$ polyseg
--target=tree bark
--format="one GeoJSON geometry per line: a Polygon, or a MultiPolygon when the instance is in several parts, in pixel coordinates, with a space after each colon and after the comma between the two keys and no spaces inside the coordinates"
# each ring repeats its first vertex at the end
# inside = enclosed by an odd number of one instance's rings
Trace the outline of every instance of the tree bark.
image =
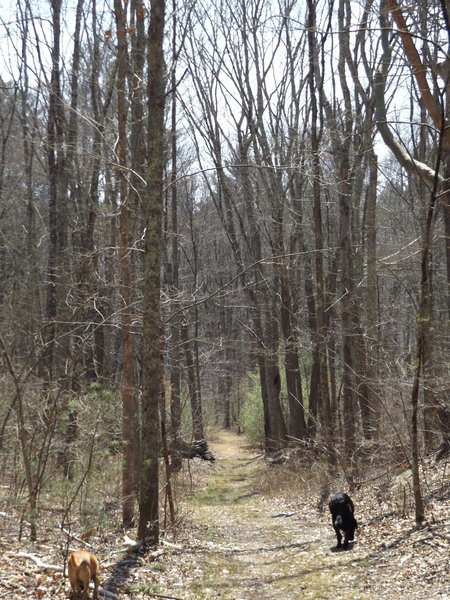
{"type": "MultiPolygon", "coordinates": [[[[412,410],[411,425],[412,469],[413,489],[415,501],[415,516],[417,524],[423,522],[425,517],[423,500],[421,491],[419,467],[418,407],[420,384],[423,377],[426,373],[427,350],[431,312],[431,264],[432,234],[434,215],[437,201],[438,181],[436,176],[435,183],[427,209],[423,238],[421,265],[420,305],[418,317],[417,334],[417,355],[411,399],[412,410]]],[[[442,155],[443,137],[443,132],[441,132],[440,143],[437,154],[438,158],[436,172],[438,173],[442,155]]]]}
{"type": "MultiPolygon", "coordinates": [[[[309,85],[311,108],[311,154],[313,178],[313,208],[315,247],[315,268],[316,282],[315,323],[317,332],[316,347],[313,352],[314,363],[312,373],[312,383],[317,381],[317,389],[319,398],[317,413],[320,417],[330,468],[335,462],[335,455],[329,391],[326,341],[325,292],[325,284],[323,250],[324,246],[320,180],[321,176],[319,150],[320,133],[319,128],[319,117],[316,93],[316,89],[321,89],[322,84],[319,70],[319,59],[317,50],[316,33],[316,12],[314,0],[308,0],[308,21],[309,85]]],[[[312,414],[313,421],[309,429],[311,433],[315,431],[314,415],[312,414]]]]}
{"type": "Polygon", "coordinates": [[[200,441],[204,439],[203,418],[201,401],[198,387],[198,383],[195,365],[194,355],[192,349],[189,337],[189,331],[188,324],[184,321],[181,326],[181,340],[183,347],[185,358],[188,386],[188,390],[191,407],[193,437],[194,441],[200,441]]]}
{"type": "MultiPolygon", "coordinates": [[[[62,271],[62,262],[67,243],[67,232],[65,195],[66,191],[63,180],[65,179],[65,159],[63,151],[64,131],[64,117],[60,79],[61,0],[51,0],[53,43],[51,54],[52,61],[47,122],[47,162],[49,182],[49,233],[47,277],[46,316],[47,325],[44,337],[45,345],[43,355],[47,381],[52,382],[55,377],[62,376],[62,369],[56,369],[55,360],[55,346],[58,333],[57,318],[60,307],[59,299],[63,293],[62,286],[63,279],[68,273],[62,271]]],[[[59,355],[59,365],[64,364],[67,356],[61,348],[59,355]]]]}
{"type": "Polygon", "coordinates": [[[126,83],[129,70],[127,40],[127,18],[126,14],[127,4],[122,5],[122,0],[114,0],[114,8],[116,23],[118,51],[117,86],[118,149],[118,160],[120,167],[117,173],[119,185],[120,209],[119,229],[120,237],[119,251],[121,270],[121,293],[122,307],[121,311],[122,327],[122,424],[123,446],[122,479],[122,521],[124,527],[130,527],[134,520],[134,441],[136,434],[134,415],[134,382],[131,325],[131,268],[128,213],[127,152],[127,116],[126,83]]]}
{"type": "Polygon", "coordinates": [[[145,544],[159,544],[159,482],[158,461],[160,442],[160,402],[162,393],[161,386],[161,336],[160,299],[161,281],[160,276],[161,256],[163,190],[164,160],[164,113],[165,99],[163,37],[165,17],[165,0],[152,0],[148,41],[148,149],[147,194],[145,200],[145,221],[146,225],[144,259],[142,394],[142,453],[141,460],[138,536],[145,544]]]}
{"type": "MultiPolygon", "coordinates": [[[[172,238],[171,251],[171,279],[169,282],[173,313],[179,309],[179,243],[178,220],[178,187],[177,183],[178,159],[177,134],[177,91],[176,72],[177,57],[176,36],[178,32],[177,5],[177,0],[172,0],[172,58],[173,64],[171,82],[171,163],[170,186],[171,208],[171,234],[172,238]]],[[[175,317],[170,325],[171,333],[170,374],[170,405],[171,427],[171,439],[172,451],[171,468],[174,472],[181,470],[181,451],[179,447],[181,420],[181,376],[180,329],[181,325],[179,317],[175,317]]]]}
{"type": "Polygon", "coordinates": [[[378,336],[377,301],[377,291],[378,287],[377,282],[376,251],[377,246],[376,237],[376,212],[377,190],[377,175],[378,165],[376,156],[372,150],[369,165],[369,183],[366,196],[366,220],[365,222],[366,232],[367,278],[367,339],[367,377],[369,381],[369,408],[371,411],[371,417],[370,421],[373,429],[373,435],[375,435],[378,412],[376,397],[375,383],[377,379],[378,336]]]}

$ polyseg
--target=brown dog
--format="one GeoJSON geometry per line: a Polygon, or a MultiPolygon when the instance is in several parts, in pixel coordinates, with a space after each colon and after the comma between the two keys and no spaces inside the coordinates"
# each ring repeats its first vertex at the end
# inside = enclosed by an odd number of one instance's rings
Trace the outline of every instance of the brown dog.
{"type": "Polygon", "coordinates": [[[98,576],[99,566],[97,558],[91,553],[87,551],[82,550],[70,553],[68,561],[68,574],[72,590],[72,598],[75,600],[81,595],[82,600],[88,600],[89,596],[89,584],[91,580],[94,582],[94,599],[98,599],[98,591],[99,581],[98,576]]]}

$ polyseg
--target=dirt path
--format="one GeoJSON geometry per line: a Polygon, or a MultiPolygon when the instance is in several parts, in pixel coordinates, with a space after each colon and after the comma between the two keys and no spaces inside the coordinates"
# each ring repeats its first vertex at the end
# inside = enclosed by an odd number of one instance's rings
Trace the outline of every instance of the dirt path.
{"type": "Polygon", "coordinates": [[[321,519],[315,514],[313,522],[308,514],[303,517],[297,510],[293,516],[274,516],[290,512],[286,507],[255,492],[255,483],[263,467],[260,461],[243,447],[243,440],[232,433],[222,432],[212,447],[218,459],[214,474],[205,490],[190,501],[188,507],[194,524],[195,540],[191,540],[189,554],[182,562],[185,566],[182,598],[191,599],[268,600],[325,599],[368,600],[374,597],[363,590],[366,561],[359,558],[356,548],[346,552],[332,552],[336,540],[327,515],[321,519]],[[191,567],[185,568],[187,557],[191,567]]]}
{"type": "MultiPolygon", "coordinates": [[[[450,600],[450,584],[448,535],[450,524],[444,499],[434,505],[436,513],[434,523],[420,529],[413,526],[410,518],[392,520],[388,527],[375,494],[367,489],[358,500],[357,512],[360,522],[354,547],[347,551],[334,551],[335,538],[327,508],[320,515],[317,510],[317,497],[309,499],[307,492],[286,494],[286,489],[281,487],[267,494],[266,485],[261,492],[261,481],[267,481],[267,464],[259,457],[244,447],[245,439],[228,432],[219,432],[211,446],[218,459],[207,477],[208,484],[180,507],[190,522],[185,540],[179,543],[172,556],[165,555],[161,561],[165,572],[163,577],[157,578],[151,590],[164,596],[188,600],[340,600],[450,600]]],[[[278,481],[279,471],[272,473],[270,482],[278,481]]]]}

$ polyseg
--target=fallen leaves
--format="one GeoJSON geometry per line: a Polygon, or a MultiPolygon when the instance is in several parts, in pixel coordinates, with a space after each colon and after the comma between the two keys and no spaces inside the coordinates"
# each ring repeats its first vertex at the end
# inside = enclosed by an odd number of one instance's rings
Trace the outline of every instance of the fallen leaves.
{"type": "MultiPolygon", "coordinates": [[[[298,485],[277,485],[276,480],[284,467],[271,467],[267,471],[261,458],[260,473],[273,479],[270,495],[265,493],[258,478],[251,479],[253,488],[249,489],[249,477],[230,477],[226,486],[217,486],[215,498],[207,491],[213,477],[226,481],[227,460],[232,460],[233,453],[228,449],[224,460],[212,468],[194,460],[189,467],[193,484],[189,497],[179,499],[179,524],[172,539],[168,535],[154,551],[139,555],[132,531],[125,535],[118,530],[89,536],[89,544],[94,546],[101,563],[102,595],[112,600],[164,598],[191,599],[200,598],[294,600],[313,597],[333,599],[446,600],[450,600],[450,486],[445,465],[424,461],[422,474],[427,520],[421,527],[415,526],[410,483],[407,473],[366,485],[352,493],[359,525],[354,546],[347,552],[330,552],[335,540],[326,506],[320,515],[317,509],[321,490],[306,486],[304,476],[298,478],[298,485]],[[199,495],[200,490],[204,495],[204,502],[199,495]]],[[[31,544],[25,540],[18,542],[17,518],[10,514],[3,516],[5,526],[0,531],[0,596],[13,600],[66,600],[69,595],[69,586],[63,572],[65,542],[49,517],[45,543],[31,544]]],[[[343,482],[331,482],[337,492],[345,488],[343,482]]],[[[76,544],[86,543],[80,530],[76,544]]]]}

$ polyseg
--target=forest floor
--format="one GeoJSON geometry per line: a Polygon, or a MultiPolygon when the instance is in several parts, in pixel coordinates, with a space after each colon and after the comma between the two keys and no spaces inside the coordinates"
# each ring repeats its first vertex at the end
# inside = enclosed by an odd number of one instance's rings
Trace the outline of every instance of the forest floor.
{"type": "MultiPolygon", "coordinates": [[[[359,524],[354,545],[348,551],[335,551],[336,541],[327,507],[330,490],[320,484],[321,475],[311,465],[310,472],[315,488],[308,477],[279,466],[270,467],[257,452],[246,447],[244,438],[229,432],[218,432],[211,447],[217,458],[213,465],[195,459],[189,466],[188,484],[178,507],[178,525],[155,552],[141,556],[126,551],[123,544],[131,541],[132,531],[126,536],[117,532],[101,539],[89,539],[101,563],[101,585],[111,598],[133,600],[159,598],[187,600],[290,600],[317,599],[376,600],[382,598],[400,600],[450,600],[450,489],[448,471],[449,463],[429,464],[426,473],[426,501],[428,521],[420,528],[415,527],[414,516],[405,500],[407,472],[385,486],[361,488],[352,494],[359,524]],[[401,503],[403,516],[394,508],[401,503]]],[[[50,566],[59,562],[56,542],[51,537],[32,546],[23,540],[20,544],[0,531],[0,597],[12,600],[38,598],[45,600],[69,598],[68,580],[55,569],[47,569],[36,563],[36,558],[50,566]]]]}

